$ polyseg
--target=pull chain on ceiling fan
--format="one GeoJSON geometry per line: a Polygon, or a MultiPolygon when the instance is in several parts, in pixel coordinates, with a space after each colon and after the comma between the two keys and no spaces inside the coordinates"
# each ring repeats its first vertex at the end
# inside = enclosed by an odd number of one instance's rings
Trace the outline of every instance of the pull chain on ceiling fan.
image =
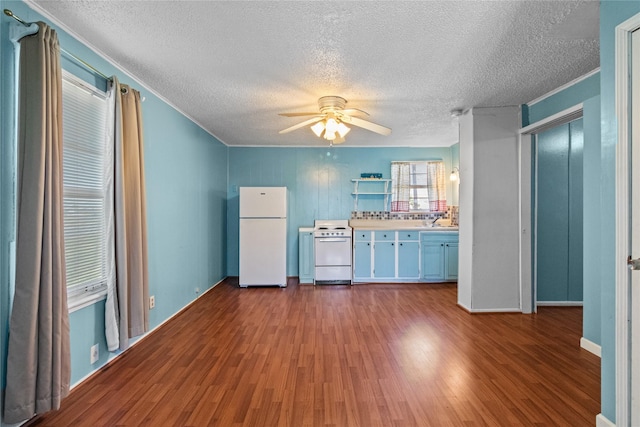
{"type": "Polygon", "coordinates": [[[318,99],[319,112],[303,112],[281,113],[279,115],[287,117],[297,117],[312,116],[311,118],[302,122],[280,131],[279,134],[284,134],[306,126],[313,125],[309,127],[316,135],[329,141],[333,144],[339,144],[345,141],[344,137],[351,130],[346,124],[357,126],[379,134],[387,136],[391,134],[391,129],[383,126],[354,116],[355,115],[364,115],[368,116],[369,114],[362,110],[353,108],[346,109],[347,100],[338,96],[325,96],[318,99]]]}

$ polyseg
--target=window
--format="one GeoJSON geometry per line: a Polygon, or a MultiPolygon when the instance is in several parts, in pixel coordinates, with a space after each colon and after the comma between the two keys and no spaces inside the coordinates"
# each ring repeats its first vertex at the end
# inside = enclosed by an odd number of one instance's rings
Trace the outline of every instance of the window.
{"type": "Polygon", "coordinates": [[[63,72],[63,192],[66,273],[69,304],[70,309],[77,309],[94,302],[105,295],[107,282],[111,270],[108,264],[108,227],[111,204],[109,194],[113,193],[110,187],[111,180],[107,178],[108,174],[110,155],[108,132],[109,111],[107,95],[68,73],[63,72]]]}
{"type": "Polygon", "coordinates": [[[392,198],[391,210],[395,212],[408,212],[412,211],[431,212],[441,212],[447,210],[446,197],[446,175],[443,161],[409,161],[405,162],[391,162],[392,198]]]}

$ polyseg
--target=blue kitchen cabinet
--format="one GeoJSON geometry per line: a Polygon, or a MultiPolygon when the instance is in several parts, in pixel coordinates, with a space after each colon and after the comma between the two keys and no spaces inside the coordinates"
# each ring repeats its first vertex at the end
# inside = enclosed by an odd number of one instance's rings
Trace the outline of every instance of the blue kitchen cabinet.
{"type": "Polygon", "coordinates": [[[422,247],[422,278],[426,281],[444,281],[444,242],[423,242],[422,247]]]}
{"type": "Polygon", "coordinates": [[[418,231],[386,230],[354,230],[354,257],[353,278],[354,282],[400,282],[411,281],[416,282],[420,281],[420,240],[418,231]]]}
{"type": "Polygon", "coordinates": [[[397,277],[401,279],[420,279],[420,252],[419,233],[414,231],[397,231],[397,242],[397,277]]]}
{"type": "Polygon", "coordinates": [[[315,263],[314,256],[314,234],[312,228],[305,229],[301,228],[299,231],[299,283],[304,284],[313,284],[314,280],[315,263]]]}
{"type": "Polygon", "coordinates": [[[372,276],[372,250],[371,231],[354,231],[353,271],[353,281],[362,280],[369,280],[372,276]]]}
{"type": "Polygon", "coordinates": [[[374,231],[374,263],[373,267],[374,275],[373,275],[375,279],[386,278],[391,279],[395,278],[396,254],[395,239],[396,241],[396,232],[394,231],[384,230],[386,231],[374,231]]]}
{"type": "Polygon", "coordinates": [[[374,277],[378,279],[383,278],[387,278],[391,279],[395,278],[395,242],[391,241],[375,241],[374,246],[374,277]]]}
{"type": "Polygon", "coordinates": [[[445,243],[445,280],[450,281],[457,281],[458,277],[458,243],[454,242],[445,243]]]}
{"type": "Polygon", "coordinates": [[[421,276],[424,281],[429,282],[457,281],[458,271],[458,232],[421,232],[422,256],[422,272],[421,276]]]}
{"type": "Polygon", "coordinates": [[[354,280],[363,279],[370,279],[372,276],[371,262],[372,254],[372,246],[371,242],[356,241],[354,245],[354,255],[353,259],[354,263],[354,268],[353,272],[354,280]]]}

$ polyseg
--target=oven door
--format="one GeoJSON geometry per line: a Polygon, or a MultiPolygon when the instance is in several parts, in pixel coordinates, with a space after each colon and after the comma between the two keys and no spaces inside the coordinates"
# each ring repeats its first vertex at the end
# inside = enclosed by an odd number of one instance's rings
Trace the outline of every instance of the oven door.
{"type": "Polygon", "coordinates": [[[350,237],[315,237],[315,266],[351,266],[351,241],[350,237]]]}

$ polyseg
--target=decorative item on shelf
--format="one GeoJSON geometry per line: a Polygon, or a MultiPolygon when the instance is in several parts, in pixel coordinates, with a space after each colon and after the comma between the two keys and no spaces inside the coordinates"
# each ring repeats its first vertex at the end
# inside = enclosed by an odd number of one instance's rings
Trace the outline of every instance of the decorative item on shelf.
{"type": "Polygon", "coordinates": [[[382,173],[360,173],[361,179],[382,179],[382,173]]]}

